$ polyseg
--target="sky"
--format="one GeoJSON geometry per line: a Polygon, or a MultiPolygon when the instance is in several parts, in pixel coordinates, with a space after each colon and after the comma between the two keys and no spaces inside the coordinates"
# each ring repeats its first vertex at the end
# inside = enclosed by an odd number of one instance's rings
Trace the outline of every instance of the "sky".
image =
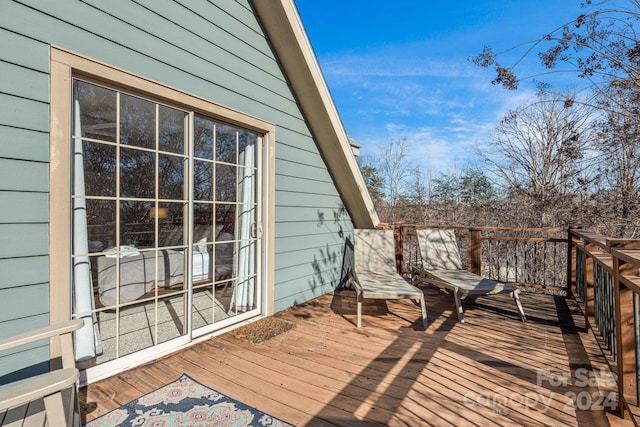
{"type": "MultiPolygon", "coordinates": [[[[526,80],[516,92],[490,84],[495,74],[471,63],[467,58],[481,52],[486,44],[498,52],[538,38],[585,12],[580,6],[582,0],[396,0],[391,2],[379,0],[295,0],[303,23],[346,131],[361,147],[361,156],[366,160],[374,160],[383,145],[405,137],[412,157],[423,172],[433,176],[478,165],[478,150],[490,143],[493,130],[507,110],[526,103],[535,93],[533,80],[526,80]]],[[[532,75],[542,71],[535,56],[530,56],[515,69],[523,75],[532,75]]],[[[501,64],[508,65],[523,53],[522,49],[501,58],[501,64]]],[[[564,74],[562,79],[555,82],[558,86],[573,85],[572,78],[564,74]]],[[[541,80],[550,80],[552,76],[543,76],[541,80]]]]}

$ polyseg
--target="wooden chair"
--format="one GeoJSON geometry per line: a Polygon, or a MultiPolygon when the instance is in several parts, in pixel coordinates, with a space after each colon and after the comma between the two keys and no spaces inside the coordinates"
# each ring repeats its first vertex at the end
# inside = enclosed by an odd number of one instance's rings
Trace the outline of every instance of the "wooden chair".
{"type": "Polygon", "coordinates": [[[509,293],[513,298],[522,321],[526,322],[526,317],[519,299],[519,290],[514,286],[480,276],[463,269],[455,235],[453,230],[437,229],[420,229],[416,230],[419,248],[422,262],[422,266],[414,266],[414,272],[417,276],[418,282],[428,282],[451,291],[454,295],[457,314],[460,322],[464,322],[464,315],[461,300],[461,294],[476,296],[509,293]]]}
{"type": "Polygon", "coordinates": [[[41,340],[50,339],[50,344],[53,349],[59,349],[61,356],[61,368],[52,370],[50,372],[10,384],[8,387],[0,389],[0,426],[46,426],[53,427],[80,426],[76,385],[80,373],[75,366],[72,332],[80,328],[83,324],[82,319],[77,319],[45,327],[2,340],[0,340],[0,352],[19,347],[41,340]],[[41,405],[44,400],[44,411],[38,410],[41,405]]]}
{"type": "Polygon", "coordinates": [[[354,265],[352,273],[351,282],[357,294],[357,327],[361,328],[362,306],[362,298],[385,299],[411,299],[419,303],[421,308],[423,328],[427,328],[427,316],[424,295],[422,291],[409,283],[397,273],[395,265],[395,247],[393,231],[389,230],[355,229],[354,234],[354,265]]]}

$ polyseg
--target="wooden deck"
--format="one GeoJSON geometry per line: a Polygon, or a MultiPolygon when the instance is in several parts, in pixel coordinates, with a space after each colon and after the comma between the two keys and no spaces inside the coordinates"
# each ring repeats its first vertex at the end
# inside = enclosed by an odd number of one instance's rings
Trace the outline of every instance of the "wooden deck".
{"type": "Polygon", "coordinates": [[[97,403],[97,409],[86,415],[88,421],[171,381],[186,373],[206,385],[254,407],[299,426],[343,426],[374,425],[405,426],[485,426],[489,425],[564,426],[625,426],[630,424],[602,406],[616,405],[615,385],[594,337],[584,331],[584,323],[575,302],[560,297],[526,294],[521,296],[528,323],[520,321],[513,301],[506,295],[478,298],[474,304],[465,302],[465,324],[457,322],[452,296],[428,285],[425,290],[430,325],[426,331],[420,329],[420,309],[408,301],[364,300],[363,329],[356,329],[355,293],[349,290],[339,291],[279,313],[277,317],[296,323],[294,328],[260,344],[252,344],[232,333],[224,334],[154,362],[89,386],[83,391],[87,401],[97,403]],[[577,397],[578,409],[573,404],[573,397],[577,397]]]}

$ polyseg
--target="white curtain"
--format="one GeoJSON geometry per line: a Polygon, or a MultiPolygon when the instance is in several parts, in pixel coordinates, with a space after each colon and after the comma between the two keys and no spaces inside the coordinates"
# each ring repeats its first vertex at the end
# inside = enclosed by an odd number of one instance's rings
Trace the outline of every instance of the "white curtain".
{"type": "Polygon", "coordinates": [[[240,153],[239,163],[244,166],[239,184],[239,201],[240,201],[238,217],[238,240],[239,238],[237,281],[234,291],[233,304],[237,312],[244,312],[255,308],[255,255],[256,245],[255,234],[256,220],[255,189],[256,185],[255,164],[255,140],[247,145],[244,151],[240,153]]]}
{"type": "MultiPolygon", "coordinates": [[[[73,257],[73,313],[85,313],[79,316],[84,322],[84,326],[75,332],[75,358],[79,361],[95,357],[97,348],[99,344],[99,339],[94,330],[93,313],[94,304],[90,262],[88,256],[73,257]]],[[[73,153],[73,194],[80,197],[73,198],[72,206],[73,224],[73,254],[88,254],[87,216],[86,211],[85,190],[82,140],[74,138],[72,143],[73,153]]],[[[81,137],[80,106],[78,99],[74,99],[74,136],[81,137]]]]}

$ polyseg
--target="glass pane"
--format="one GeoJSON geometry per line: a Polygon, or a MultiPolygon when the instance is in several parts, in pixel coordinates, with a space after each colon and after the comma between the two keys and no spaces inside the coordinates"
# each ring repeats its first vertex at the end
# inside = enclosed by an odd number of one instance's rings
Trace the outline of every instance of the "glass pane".
{"type": "Polygon", "coordinates": [[[213,200],[213,181],[214,167],[213,163],[204,161],[194,160],[193,190],[194,196],[194,200],[203,200],[208,201],[213,200]]]}
{"type": "Polygon", "coordinates": [[[194,203],[194,225],[204,225],[211,226],[215,222],[214,203],[194,203]]]}
{"type": "MultiPolygon", "coordinates": [[[[205,284],[203,285],[194,285],[192,316],[192,326],[194,329],[208,325],[213,323],[215,316],[213,307],[214,309],[213,284],[205,284]]],[[[222,312],[225,312],[222,307],[222,312]]]]}
{"type": "Polygon", "coordinates": [[[240,173],[238,186],[239,192],[239,196],[241,197],[241,201],[245,203],[250,203],[256,200],[255,190],[256,192],[256,177],[255,175],[256,171],[254,168],[244,167],[239,167],[239,173],[240,173]]]}
{"type": "MultiPolygon", "coordinates": [[[[255,156],[257,133],[196,115],[193,130],[187,120],[191,113],[84,82],[74,80],[74,146],[77,183],[74,210],[86,212],[87,228],[74,230],[83,242],[74,261],[83,264],[84,283],[88,283],[87,264],[91,269],[95,295],[96,318],[103,342],[103,353],[95,358],[100,363],[142,350],[183,335],[186,331],[189,309],[194,329],[211,324],[256,307],[255,240],[251,237],[255,220],[255,185],[256,173],[255,156]],[[193,282],[193,295],[187,294],[187,284],[193,282]],[[190,138],[193,138],[193,153],[189,152],[190,138]],[[193,166],[192,183],[187,179],[193,166]],[[193,305],[188,307],[189,296],[193,297],[193,305]],[[193,185],[192,195],[186,192],[193,185]],[[186,246],[193,239],[193,247],[186,246]]],[[[74,220],[79,225],[84,224],[82,213],[74,220]]]]}
{"type": "Polygon", "coordinates": [[[187,114],[183,111],[161,105],[159,107],[159,150],[166,151],[178,154],[184,154],[185,150],[185,119],[187,114]]]}
{"type": "Polygon", "coordinates": [[[181,203],[160,203],[158,208],[159,238],[158,247],[165,247],[184,246],[186,241],[184,234],[185,233],[183,220],[185,217],[186,205],[181,203]]]}
{"type": "Polygon", "coordinates": [[[212,250],[212,243],[214,240],[217,233],[214,221],[214,204],[194,204],[194,228],[193,233],[194,251],[207,252],[212,250]]]}
{"type": "Polygon", "coordinates": [[[231,311],[234,313],[242,313],[257,308],[256,289],[255,262],[256,256],[256,240],[250,237],[249,224],[245,224],[245,220],[241,218],[239,222],[240,236],[240,241],[236,243],[237,252],[235,255],[237,264],[236,277],[234,284],[234,295],[231,305],[231,311]]]}
{"type": "Polygon", "coordinates": [[[116,245],[116,202],[103,200],[86,200],[87,216],[87,224],[88,244],[89,252],[100,252],[116,245]]]}
{"type": "Polygon", "coordinates": [[[74,120],[73,135],[78,136],[112,142],[116,142],[116,123],[117,97],[115,91],[82,81],[74,80],[74,120]]]}
{"type": "Polygon", "coordinates": [[[232,292],[230,282],[225,283],[209,284],[194,286],[192,320],[194,329],[215,323],[231,317],[227,312],[231,299],[232,292]]]}
{"type": "Polygon", "coordinates": [[[216,164],[216,187],[215,189],[217,201],[232,202],[236,201],[237,167],[228,165],[216,164]]]}
{"type": "Polygon", "coordinates": [[[216,240],[231,240],[235,239],[234,232],[235,234],[236,209],[236,205],[232,204],[216,204],[216,221],[217,225],[220,230],[216,236],[216,240]],[[229,236],[226,236],[222,233],[225,233],[229,236]],[[223,238],[224,235],[227,238],[223,238]]]}
{"type": "Polygon", "coordinates": [[[129,354],[148,348],[154,344],[153,331],[153,327],[155,324],[156,301],[146,301],[148,302],[121,308],[120,312],[119,349],[119,357],[129,354]]]}
{"type": "Polygon", "coordinates": [[[120,193],[121,197],[134,198],[155,198],[155,153],[125,148],[121,148],[120,161],[120,193]]]}
{"type": "Polygon", "coordinates": [[[155,223],[150,217],[150,212],[153,205],[151,202],[137,201],[121,201],[120,220],[120,245],[133,246],[137,248],[154,246],[155,237],[155,223]]]}
{"type": "Polygon", "coordinates": [[[246,130],[240,130],[239,133],[238,148],[239,152],[243,152],[247,146],[255,145],[257,141],[257,134],[254,132],[246,130]]]}
{"type": "MultiPolygon", "coordinates": [[[[116,147],[98,143],[83,141],[81,154],[76,151],[74,161],[83,161],[85,194],[89,196],[103,196],[114,197],[116,194],[116,147]]],[[[76,180],[81,177],[75,177],[76,180]]]]}
{"type": "Polygon", "coordinates": [[[99,320],[98,324],[100,333],[100,337],[102,349],[102,353],[97,356],[96,363],[103,363],[112,360],[116,358],[116,317],[117,311],[110,309],[108,310],[99,311],[96,315],[99,320]]]}
{"type": "Polygon", "coordinates": [[[216,280],[220,280],[232,277],[234,270],[234,262],[235,246],[233,230],[223,229],[217,235],[214,249],[215,261],[215,276],[216,280]]]}
{"type": "MultiPolygon", "coordinates": [[[[185,307],[185,296],[183,294],[175,296],[171,296],[159,301],[158,308],[158,319],[156,343],[161,343],[178,337],[184,334],[186,326],[185,307]]],[[[149,322],[153,325],[153,319],[149,322]]]]}
{"type": "Polygon", "coordinates": [[[180,200],[184,199],[185,193],[185,165],[186,159],[182,157],[170,156],[162,154],[159,154],[159,167],[158,171],[159,183],[159,193],[158,197],[161,199],[165,199],[180,200]]]}
{"type": "MultiPolygon", "coordinates": [[[[117,262],[119,269],[119,300],[120,304],[138,303],[138,301],[153,298],[157,295],[179,292],[184,289],[184,270],[186,255],[183,251],[169,250],[143,250],[139,251],[128,249],[119,252],[116,257],[109,260],[102,261],[103,267],[100,271],[104,272],[117,262]]],[[[115,299],[115,295],[110,296],[108,301],[103,295],[107,285],[113,287],[113,282],[108,283],[104,277],[105,286],[101,297],[106,304],[115,299]]]]}
{"type": "Polygon", "coordinates": [[[124,94],[121,94],[120,137],[120,143],[125,144],[148,148],[155,148],[156,111],[155,104],[149,101],[136,97],[124,94]]]}
{"type": "Polygon", "coordinates": [[[213,133],[214,123],[212,120],[198,116],[195,116],[194,123],[195,128],[194,131],[194,157],[210,160],[213,160],[213,133]]]}
{"type": "Polygon", "coordinates": [[[216,128],[216,160],[221,162],[232,163],[236,163],[237,155],[236,157],[237,149],[237,133],[238,129],[232,126],[220,124],[218,124],[216,128]]]}

